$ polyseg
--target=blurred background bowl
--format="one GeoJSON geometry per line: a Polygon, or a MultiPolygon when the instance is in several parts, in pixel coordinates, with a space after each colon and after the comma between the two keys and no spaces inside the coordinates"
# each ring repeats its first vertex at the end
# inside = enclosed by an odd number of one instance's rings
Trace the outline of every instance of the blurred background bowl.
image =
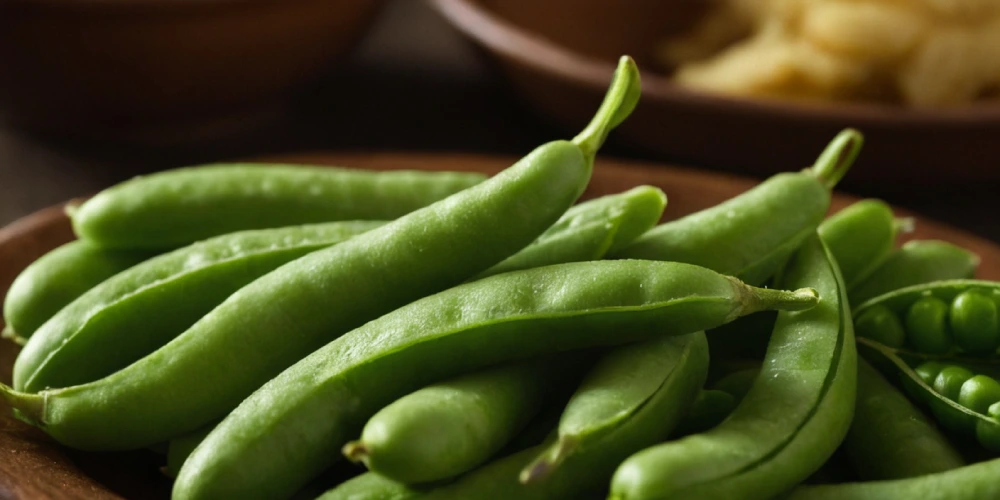
{"type": "Polygon", "coordinates": [[[1000,104],[983,103],[956,109],[916,110],[881,104],[811,104],[747,99],[704,93],[679,87],[666,76],[652,72],[651,53],[658,42],[692,24],[704,13],[706,2],[699,0],[632,0],[548,0],[540,3],[515,0],[431,0],[435,8],[458,30],[484,49],[522,97],[533,107],[570,130],[579,130],[599,101],[620,54],[632,54],[643,70],[643,100],[619,133],[622,140],[671,161],[762,175],[804,166],[842,127],[859,128],[866,136],[865,152],[845,184],[877,186],[889,189],[1000,180],[1000,104]]]}
{"type": "Polygon", "coordinates": [[[170,142],[171,138],[211,134],[220,129],[245,127],[276,112],[290,92],[318,77],[363,34],[378,13],[380,0],[0,0],[0,111],[9,122],[28,129],[87,139],[170,142]]]}

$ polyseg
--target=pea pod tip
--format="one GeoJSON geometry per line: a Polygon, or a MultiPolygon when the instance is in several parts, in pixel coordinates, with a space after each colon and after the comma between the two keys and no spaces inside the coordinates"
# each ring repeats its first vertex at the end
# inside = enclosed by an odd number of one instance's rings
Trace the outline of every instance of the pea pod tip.
{"type": "Polygon", "coordinates": [[[369,451],[362,441],[351,441],[344,445],[342,449],[342,453],[347,459],[353,463],[362,463],[366,464],[369,456],[369,451]]]}

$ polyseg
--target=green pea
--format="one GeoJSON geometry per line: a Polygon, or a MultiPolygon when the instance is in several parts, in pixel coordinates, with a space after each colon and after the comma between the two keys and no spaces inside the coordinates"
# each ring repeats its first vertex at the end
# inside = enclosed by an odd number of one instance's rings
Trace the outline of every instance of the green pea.
{"type": "Polygon", "coordinates": [[[905,322],[908,340],[913,349],[919,352],[931,354],[939,354],[944,353],[951,349],[953,343],[948,326],[948,305],[938,297],[928,296],[920,299],[912,304],[906,314],[905,322]]]}
{"type": "MultiPolygon", "coordinates": [[[[933,387],[934,382],[941,370],[946,366],[942,363],[933,361],[923,363],[914,369],[915,373],[929,386],[933,387]]],[[[907,376],[903,375],[901,377],[903,388],[909,393],[911,397],[920,402],[927,402],[926,394],[920,387],[907,376]]]]}
{"type": "Polygon", "coordinates": [[[612,481],[610,498],[616,500],[676,498],[769,498],[787,490],[807,478],[832,455],[847,433],[855,401],[856,351],[845,289],[835,262],[816,234],[789,260],[789,265],[781,274],[777,286],[813,286],[824,299],[815,308],[801,312],[779,314],[760,373],[750,391],[729,417],[720,425],[706,432],[650,447],[630,457],[619,466],[612,481]]]}
{"type": "Polygon", "coordinates": [[[408,171],[375,171],[295,165],[248,164],[217,164],[171,170],[135,178],[107,189],[77,207],[68,209],[76,233],[83,239],[104,248],[174,248],[211,237],[238,231],[344,220],[392,220],[482,182],[485,176],[477,173],[408,171]]]}
{"type": "Polygon", "coordinates": [[[963,459],[931,421],[875,369],[863,359],[859,359],[857,393],[854,417],[843,447],[854,470],[862,480],[883,480],[919,476],[957,468],[964,465],[963,459]]]}
{"type": "MultiPolygon", "coordinates": [[[[566,350],[634,342],[689,333],[727,321],[761,307],[813,308],[816,298],[809,289],[796,292],[754,288],[699,267],[684,264],[635,260],[564,264],[503,274],[458,286],[419,300],[369,322],[312,353],[258,389],[220,423],[186,462],[174,486],[177,498],[216,498],[228,491],[238,497],[251,492],[279,497],[297,488],[336,459],[339,449],[374,412],[403,394],[437,380],[500,362],[566,350]]],[[[679,411],[685,407],[668,398],[669,407],[679,411]]]]}
{"type": "Polygon", "coordinates": [[[838,135],[822,153],[812,168],[796,173],[780,173],[744,193],[718,205],[657,226],[611,257],[620,258],[678,261],[704,266],[722,273],[735,276],[750,284],[759,285],[767,281],[820,225],[829,209],[830,191],[851,166],[863,143],[862,135],[852,130],[845,130],[838,135]]]}
{"type": "Polygon", "coordinates": [[[858,336],[870,339],[890,347],[901,347],[905,344],[907,337],[902,324],[897,315],[885,306],[876,305],[867,309],[855,319],[855,329],[858,336]]]}
{"type": "Polygon", "coordinates": [[[949,316],[949,324],[956,343],[965,351],[974,354],[987,354],[995,352],[1000,344],[1000,323],[996,304],[990,296],[975,290],[969,290],[960,294],[952,301],[949,316]]]}
{"type": "Polygon", "coordinates": [[[1000,401],[990,405],[986,412],[987,416],[991,419],[990,421],[982,420],[977,421],[976,426],[976,433],[977,441],[989,450],[996,453],[1000,453],[1000,401]]]}
{"type": "Polygon", "coordinates": [[[153,252],[103,250],[84,241],[77,240],[61,246],[44,255],[23,270],[12,283],[4,299],[3,314],[6,325],[4,336],[20,339],[21,345],[41,326],[65,306],[90,289],[109,278],[153,256],[153,252]]]}
{"type": "MultiPolygon", "coordinates": [[[[947,366],[938,374],[932,386],[935,392],[949,400],[958,402],[963,384],[974,376],[972,372],[964,368],[956,366],[947,366]]],[[[929,403],[932,411],[939,422],[948,429],[957,432],[967,432],[972,430],[974,421],[972,417],[961,412],[936,399],[931,399],[929,403]]]]}
{"type": "Polygon", "coordinates": [[[990,377],[983,375],[975,375],[963,383],[960,389],[958,397],[956,400],[959,404],[975,412],[982,414],[986,414],[990,406],[995,403],[1000,401],[1000,383],[990,377]]]}

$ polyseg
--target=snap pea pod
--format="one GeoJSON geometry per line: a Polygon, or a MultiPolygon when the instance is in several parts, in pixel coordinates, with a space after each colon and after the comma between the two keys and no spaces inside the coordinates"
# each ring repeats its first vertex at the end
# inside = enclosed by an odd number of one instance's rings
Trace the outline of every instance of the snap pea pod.
{"type": "MultiPolygon", "coordinates": [[[[903,378],[904,386],[918,401],[928,404],[935,418],[947,429],[968,436],[974,436],[983,447],[993,452],[1000,452],[1000,384],[990,375],[976,374],[968,368],[948,361],[924,361],[915,369],[909,365],[914,362],[912,354],[902,350],[892,348],[861,337],[858,342],[872,353],[891,363],[903,378]]],[[[975,368],[976,364],[971,362],[970,367],[975,368]]]]}
{"type": "Polygon", "coordinates": [[[712,430],[649,448],[630,457],[619,466],[612,481],[611,498],[618,500],[676,497],[681,498],[770,498],[803,480],[820,467],[835,450],[845,435],[852,416],[855,394],[856,354],[845,289],[835,262],[816,234],[806,241],[783,272],[778,286],[813,286],[819,291],[821,299],[816,307],[807,311],[780,313],[759,375],[750,391],[729,418],[712,430]]]}
{"type": "Polygon", "coordinates": [[[22,345],[38,328],[61,309],[88,290],[116,274],[153,256],[153,252],[102,250],[84,241],[76,240],[58,247],[35,261],[21,272],[11,285],[4,300],[3,313],[6,326],[3,332],[4,337],[11,338],[22,345]]]}
{"type": "Polygon", "coordinates": [[[103,248],[173,248],[218,235],[249,229],[260,229],[343,220],[392,220],[482,182],[485,177],[479,173],[407,171],[373,171],[285,164],[238,164],[209,165],[176,169],[134,178],[105,190],[76,207],[68,208],[75,232],[81,238],[103,248]]]}
{"type": "Polygon", "coordinates": [[[505,365],[437,383],[409,394],[382,409],[368,420],[358,441],[353,441],[344,446],[343,453],[350,460],[363,463],[370,470],[393,480],[410,484],[426,483],[446,479],[468,471],[485,462],[515,436],[541,408],[543,399],[558,375],[569,368],[564,360],[541,359],[505,365]]]}
{"type": "Polygon", "coordinates": [[[872,339],[893,347],[899,347],[904,344],[919,352],[931,354],[947,354],[958,350],[975,355],[994,354],[1000,344],[1000,321],[997,303],[1000,299],[1000,283],[978,280],[945,280],[903,288],[879,296],[857,306],[854,313],[858,326],[858,336],[872,339]]]}
{"type": "Polygon", "coordinates": [[[867,362],[860,358],[858,365],[858,384],[855,417],[843,445],[853,469],[861,480],[887,480],[926,475],[962,467],[965,463],[959,454],[929,419],[867,362]]]}
{"type": "Polygon", "coordinates": [[[881,200],[865,199],[848,206],[825,220],[818,228],[820,236],[836,259],[848,289],[867,277],[883,262],[889,257],[895,246],[898,227],[891,208],[881,200]]]}
{"type": "Polygon", "coordinates": [[[830,485],[797,487],[785,500],[908,500],[912,499],[931,500],[980,499],[1000,498],[1000,481],[996,481],[1000,473],[1000,458],[938,473],[902,479],[830,485]]]}
{"type": "Polygon", "coordinates": [[[593,156],[612,126],[624,119],[639,94],[635,66],[629,59],[594,122],[574,141],[556,141],[543,145],[509,168],[482,183],[349,240],[290,262],[240,289],[178,337],[154,353],[105,378],[82,385],[27,394],[0,387],[0,393],[20,413],[62,443],[82,449],[110,450],[142,447],[188,433],[225,414],[278,373],[339,335],[409,302],[461,283],[522,249],[552,225],[582,193],[592,172],[593,156]]]}
{"type": "MultiPolygon", "coordinates": [[[[381,484],[373,478],[359,479],[353,484],[344,484],[322,498],[352,498],[348,493],[356,494],[360,498],[431,498],[439,500],[477,498],[544,500],[555,498],[585,498],[589,495],[596,497],[606,489],[607,482],[619,462],[635,450],[669,433],[694,398],[707,373],[708,357],[707,344],[701,332],[663,340],[671,349],[659,349],[660,353],[669,358],[670,374],[645,406],[634,411],[633,415],[605,433],[600,439],[594,439],[568,456],[542,480],[521,484],[518,470],[531,470],[532,459],[558,447],[554,440],[492,462],[459,478],[451,484],[425,490],[406,490],[390,484],[381,484]]],[[[597,395],[590,392],[600,389],[585,382],[578,394],[597,395]]],[[[614,369],[607,360],[601,360],[604,370],[614,369]]]]}
{"type": "Polygon", "coordinates": [[[678,397],[676,383],[677,372],[684,367],[683,357],[692,355],[683,348],[690,340],[665,337],[618,347],[601,358],[569,401],[560,419],[557,441],[521,472],[520,478],[523,483],[544,482],[569,458],[578,452],[600,448],[603,441],[620,429],[640,426],[643,419],[649,419],[648,412],[663,414],[647,433],[646,441],[637,441],[633,450],[625,452],[625,456],[636,450],[664,439],[683,415],[686,407],[693,402],[707,375],[707,341],[702,333],[699,340],[705,343],[704,353],[695,351],[706,359],[697,362],[706,365],[695,387],[687,392],[685,408],[669,411],[659,410],[668,402],[676,404],[678,397]]]}
{"type": "Polygon", "coordinates": [[[863,138],[857,131],[847,129],[839,134],[826,148],[812,167],[796,173],[781,173],[738,196],[718,205],[657,226],[620,251],[611,256],[618,258],[626,258],[679,261],[704,266],[722,273],[735,276],[750,284],[759,285],[771,277],[804,240],[814,233],[828,211],[831,190],[851,166],[862,146],[863,138]]]}
{"type": "Polygon", "coordinates": [[[557,265],[499,275],[452,288],[408,305],[374,320],[321,348],[264,385],[224,419],[185,463],[174,488],[174,499],[281,496],[333,462],[338,450],[371,414],[400,395],[431,382],[494,363],[565,350],[624,343],[692,332],[765,308],[811,308],[817,300],[813,290],[785,291],[753,288],[703,268],[679,263],[639,261],[601,261],[557,265]]]}
{"type": "Polygon", "coordinates": [[[561,219],[533,243],[521,251],[481,274],[479,278],[501,273],[553,264],[601,259],[605,254],[631,242],[654,226],[659,221],[667,202],[666,196],[660,189],[650,186],[640,186],[622,193],[598,198],[581,203],[569,209],[561,219]]]}
{"type": "Polygon", "coordinates": [[[94,381],[115,372],[153,352],[190,327],[240,288],[284,264],[314,251],[334,245],[385,223],[371,221],[353,221],[239,232],[209,239],[148,260],[114,276],[80,296],[43,325],[21,351],[14,365],[13,380],[15,389],[27,392],[70,386],[94,381]]]}
{"type": "Polygon", "coordinates": [[[971,252],[946,242],[933,240],[914,240],[906,243],[896,251],[870,275],[849,290],[849,297],[853,305],[857,306],[873,298],[898,289],[935,281],[972,278],[979,266],[980,258],[971,252]]]}

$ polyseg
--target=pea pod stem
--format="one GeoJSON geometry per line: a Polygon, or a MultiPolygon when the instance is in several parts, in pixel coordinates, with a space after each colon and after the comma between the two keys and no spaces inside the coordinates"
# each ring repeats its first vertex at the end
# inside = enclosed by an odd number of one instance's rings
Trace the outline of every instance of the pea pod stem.
{"type": "Polygon", "coordinates": [[[829,144],[816,161],[814,165],[808,169],[828,190],[832,190],[844,176],[856,159],[863,145],[864,141],[862,134],[854,129],[849,128],[840,132],[829,144]]]}
{"type": "Polygon", "coordinates": [[[634,60],[626,55],[621,57],[611,83],[599,109],[585,129],[571,140],[584,152],[586,157],[593,158],[597,151],[606,139],[610,131],[622,122],[634,109],[641,95],[641,82],[639,72],[634,60]]]}

